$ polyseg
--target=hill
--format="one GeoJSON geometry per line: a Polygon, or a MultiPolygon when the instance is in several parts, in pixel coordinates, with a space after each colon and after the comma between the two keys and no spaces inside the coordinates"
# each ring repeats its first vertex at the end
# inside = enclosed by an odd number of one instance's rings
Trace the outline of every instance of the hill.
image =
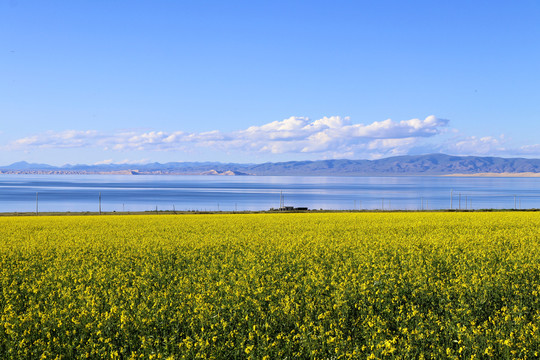
{"type": "Polygon", "coordinates": [[[73,165],[66,165],[58,167],[45,164],[30,164],[26,162],[19,162],[6,166],[0,167],[0,173],[10,173],[29,174],[33,173],[48,174],[105,174],[114,173],[143,175],[147,174],[180,175],[210,175],[217,174],[230,175],[315,176],[348,176],[439,175],[495,173],[499,174],[532,173],[540,173],[540,159],[463,156],[455,156],[443,154],[401,156],[372,160],[352,160],[342,159],[334,160],[300,161],[254,164],[207,162],[178,162],[141,164],[73,165]]]}

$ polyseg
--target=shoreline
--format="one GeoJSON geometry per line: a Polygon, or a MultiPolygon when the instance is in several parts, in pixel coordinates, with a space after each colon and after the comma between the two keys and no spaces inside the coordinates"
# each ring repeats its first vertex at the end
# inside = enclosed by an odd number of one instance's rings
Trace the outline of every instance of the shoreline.
{"type": "Polygon", "coordinates": [[[524,208],[520,209],[508,208],[487,208],[485,209],[441,209],[419,210],[408,210],[400,209],[392,210],[370,209],[355,210],[351,209],[347,210],[330,210],[320,209],[298,210],[284,210],[286,211],[272,210],[218,211],[183,211],[161,210],[157,212],[153,210],[143,211],[127,211],[123,212],[109,211],[97,212],[99,211],[63,212],[45,212],[47,211],[37,213],[33,212],[0,212],[0,218],[7,217],[28,217],[73,216],[120,216],[171,215],[181,216],[184,215],[238,215],[261,214],[309,214],[332,213],[357,213],[361,214],[390,213],[474,213],[497,212],[540,212],[539,208],[524,208]]]}
{"type": "Polygon", "coordinates": [[[529,172],[525,172],[515,173],[503,172],[505,173],[485,173],[463,174],[449,174],[441,175],[439,176],[452,177],[521,177],[525,178],[536,177],[540,177],[540,173],[529,172]]]}
{"type": "Polygon", "coordinates": [[[437,173],[433,174],[425,173],[398,173],[368,174],[349,174],[345,173],[331,174],[313,174],[293,175],[289,174],[279,175],[265,175],[224,172],[215,174],[213,173],[191,173],[169,172],[142,172],[126,171],[94,172],[44,171],[0,171],[0,175],[41,175],[48,176],[53,175],[62,176],[66,175],[77,176],[93,176],[97,175],[108,176],[114,175],[131,176],[197,176],[220,177],[239,177],[245,176],[252,177],[276,176],[317,177],[424,177],[428,176],[443,177],[503,177],[514,178],[518,177],[525,178],[540,177],[540,172],[510,172],[496,173],[492,172],[474,173],[455,173],[445,174],[437,173]]]}

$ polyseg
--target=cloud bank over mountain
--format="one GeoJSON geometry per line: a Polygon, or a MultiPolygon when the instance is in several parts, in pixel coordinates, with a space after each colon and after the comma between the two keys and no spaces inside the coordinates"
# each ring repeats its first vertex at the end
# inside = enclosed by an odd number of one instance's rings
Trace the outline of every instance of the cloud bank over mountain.
{"type": "Polygon", "coordinates": [[[98,148],[105,151],[126,152],[172,151],[189,153],[202,149],[224,152],[242,152],[246,154],[284,154],[288,155],[309,154],[314,158],[358,158],[375,159],[390,156],[411,154],[440,152],[467,155],[539,155],[540,145],[529,145],[518,148],[507,148],[504,136],[498,138],[492,137],[462,136],[458,130],[449,128],[449,120],[430,115],[424,119],[415,118],[409,120],[395,121],[390,119],[368,123],[353,123],[349,117],[332,116],[314,120],[304,117],[290,117],[286,119],[235,131],[225,132],[218,130],[205,132],[163,131],[119,131],[110,133],[94,130],[69,130],[57,132],[51,131],[18,139],[7,145],[8,150],[62,149],[79,148],[98,148]]]}

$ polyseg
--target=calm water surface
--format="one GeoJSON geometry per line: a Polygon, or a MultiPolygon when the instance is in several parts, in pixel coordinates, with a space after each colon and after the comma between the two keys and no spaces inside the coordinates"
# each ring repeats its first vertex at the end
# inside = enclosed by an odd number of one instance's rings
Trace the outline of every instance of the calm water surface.
{"type": "Polygon", "coordinates": [[[0,212],[22,212],[35,211],[37,192],[39,211],[98,211],[100,192],[103,211],[135,211],[156,210],[195,210],[222,211],[243,210],[265,210],[279,207],[281,191],[287,206],[342,210],[353,209],[404,209],[408,210],[462,208],[540,208],[540,178],[491,178],[418,176],[378,177],[232,176],[163,176],[95,175],[0,175],[0,212]]]}

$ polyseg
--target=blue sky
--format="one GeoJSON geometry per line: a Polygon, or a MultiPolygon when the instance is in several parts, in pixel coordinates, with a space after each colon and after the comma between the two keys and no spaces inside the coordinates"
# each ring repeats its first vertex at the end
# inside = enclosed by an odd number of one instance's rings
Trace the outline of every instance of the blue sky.
{"type": "Polygon", "coordinates": [[[164,1],[36,1],[0,0],[0,166],[21,160],[54,164],[75,163],[202,161],[256,162],[335,158],[370,159],[395,155],[441,152],[462,155],[540,157],[540,2],[534,1],[164,1]]]}

